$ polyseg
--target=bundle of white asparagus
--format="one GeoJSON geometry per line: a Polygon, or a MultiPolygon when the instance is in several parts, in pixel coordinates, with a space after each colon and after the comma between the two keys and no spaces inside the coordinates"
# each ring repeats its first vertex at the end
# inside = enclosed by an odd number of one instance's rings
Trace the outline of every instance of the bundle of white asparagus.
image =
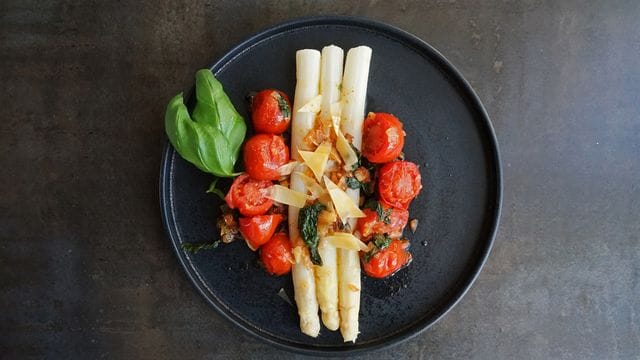
{"type": "Polygon", "coordinates": [[[322,52],[310,49],[299,50],[296,54],[296,70],[297,82],[295,91],[291,132],[291,156],[300,162],[290,175],[290,189],[320,200],[322,193],[328,195],[323,198],[325,209],[322,216],[341,222],[341,231],[329,234],[321,234],[318,248],[321,264],[313,263],[308,249],[302,240],[298,226],[300,207],[289,206],[289,230],[295,261],[292,270],[295,297],[302,332],[313,337],[318,336],[320,329],[319,309],[325,326],[331,330],[340,330],[345,342],[355,342],[359,332],[358,318],[361,287],[359,251],[365,245],[348,232],[355,227],[355,219],[364,215],[358,208],[360,193],[358,189],[340,189],[329,177],[332,168],[327,160],[332,152],[340,155],[339,166],[350,169],[358,158],[351,145],[360,151],[362,140],[362,132],[371,50],[368,46],[360,46],[349,50],[343,65],[344,52],[341,48],[332,45],[323,48],[322,52]],[[313,131],[324,133],[323,144],[316,144],[309,140],[309,134],[313,131]]]}

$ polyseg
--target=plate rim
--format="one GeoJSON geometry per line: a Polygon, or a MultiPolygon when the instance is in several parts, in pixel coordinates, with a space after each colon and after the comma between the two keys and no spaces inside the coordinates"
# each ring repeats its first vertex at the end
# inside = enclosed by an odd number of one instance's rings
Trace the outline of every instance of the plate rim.
{"type": "Polygon", "coordinates": [[[480,261],[468,272],[472,275],[464,280],[447,304],[429,320],[418,322],[384,340],[379,340],[361,344],[356,343],[349,347],[333,346],[300,345],[294,342],[285,342],[244,324],[225,308],[210,297],[211,293],[198,278],[188,260],[188,256],[180,249],[175,220],[172,215],[173,202],[169,184],[172,177],[174,160],[176,153],[166,137],[160,168],[159,191],[160,208],[163,225],[174,252],[190,281],[206,301],[221,316],[255,338],[284,350],[308,355],[323,356],[360,354],[368,351],[384,349],[400,344],[424,332],[444,317],[459,303],[476,281],[492,250],[498,230],[502,210],[503,190],[503,178],[500,153],[496,135],[490,118],[479,97],[459,70],[435,48],[417,36],[399,28],[380,21],[358,16],[322,15],[302,17],[279,23],[261,30],[249,36],[228,50],[218,59],[208,66],[214,74],[223,69],[225,65],[257,43],[276,34],[297,28],[321,25],[333,25],[354,26],[393,36],[401,39],[410,45],[424,50],[445,69],[454,82],[459,84],[461,92],[465,94],[473,109],[478,112],[478,120],[485,129],[488,146],[495,165],[493,169],[495,176],[495,191],[494,205],[493,212],[487,216],[491,221],[484,247],[479,255],[480,261]]]}

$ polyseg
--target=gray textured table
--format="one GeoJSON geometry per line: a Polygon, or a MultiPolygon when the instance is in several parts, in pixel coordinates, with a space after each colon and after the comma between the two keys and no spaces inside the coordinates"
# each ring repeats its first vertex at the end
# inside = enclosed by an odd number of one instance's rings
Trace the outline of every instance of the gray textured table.
{"type": "Polygon", "coordinates": [[[262,28],[296,16],[319,14],[353,14],[385,21],[422,37],[449,58],[471,82],[491,114],[502,151],[505,183],[503,217],[493,252],[473,289],[449,315],[426,332],[396,348],[369,354],[381,358],[576,358],[638,358],[640,351],[640,26],[638,1],[499,1],[373,1],[359,3],[298,1],[264,2],[145,1],[134,3],[103,1],[6,1],[0,3],[0,110],[0,358],[161,358],[242,357],[278,359],[295,356],[267,346],[240,332],[205,304],[179,267],[163,231],[159,213],[157,180],[164,137],[162,119],[165,104],[172,95],[191,84],[194,70],[209,63],[235,43],[262,28]]]}

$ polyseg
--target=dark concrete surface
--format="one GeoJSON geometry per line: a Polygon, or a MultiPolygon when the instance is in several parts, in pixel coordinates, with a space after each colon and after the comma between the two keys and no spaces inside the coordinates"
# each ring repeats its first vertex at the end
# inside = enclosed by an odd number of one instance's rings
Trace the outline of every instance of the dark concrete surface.
{"type": "Polygon", "coordinates": [[[504,213],[493,253],[474,287],[454,310],[430,330],[397,347],[370,354],[362,358],[412,358],[639,359],[640,348],[640,86],[640,1],[371,1],[367,2],[255,1],[4,1],[0,2],[0,263],[0,358],[256,358],[277,359],[295,357],[246,336],[211,310],[189,283],[169,247],[160,220],[157,183],[163,138],[163,111],[168,98],[191,84],[194,71],[215,59],[236,42],[265,27],[293,17],[316,14],[355,14],[381,20],[408,30],[434,45],[462,71],[477,91],[493,119],[504,161],[504,213]]]}

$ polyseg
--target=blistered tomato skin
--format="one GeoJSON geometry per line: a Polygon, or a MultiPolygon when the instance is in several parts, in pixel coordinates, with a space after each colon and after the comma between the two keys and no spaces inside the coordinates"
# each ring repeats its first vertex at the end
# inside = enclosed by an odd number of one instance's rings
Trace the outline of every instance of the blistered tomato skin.
{"type": "Polygon", "coordinates": [[[402,124],[398,118],[388,113],[369,113],[364,122],[363,133],[363,145],[362,154],[372,163],[383,163],[393,161],[401,154],[404,144],[405,135],[402,124]]]}
{"type": "Polygon", "coordinates": [[[281,134],[286,131],[289,126],[291,119],[291,105],[288,96],[280,91],[273,89],[268,89],[260,91],[253,99],[251,115],[253,128],[256,133],[260,133],[281,134]]]}
{"type": "Polygon", "coordinates": [[[277,170],[279,167],[289,162],[289,150],[282,137],[278,135],[268,134],[260,134],[252,136],[245,144],[244,147],[243,157],[246,171],[252,179],[263,180],[278,180],[280,176],[277,170]]]}
{"type": "Polygon", "coordinates": [[[276,233],[268,242],[261,247],[260,252],[260,257],[266,271],[270,274],[280,276],[290,272],[293,261],[292,251],[288,236],[284,233],[276,233]]]}
{"type": "Polygon", "coordinates": [[[388,223],[384,223],[384,219],[380,219],[378,214],[375,210],[369,209],[362,209],[366,216],[358,219],[356,228],[360,235],[362,240],[366,242],[375,234],[386,234],[392,238],[397,238],[401,237],[404,229],[408,222],[409,212],[404,209],[395,208],[381,201],[382,208],[386,211],[391,211],[388,217],[388,223]]]}
{"type": "Polygon", "coordinates": [[[381,250],[368,261],[362,260],[365,273],[370,277],[382,279],[391,276],[411,262],[412,258],[411,254],[408,252],[409,242],[405,240],[400,240],[394,239],[387,248],[381,250]]]}
{"type": "Polygon", "coordinates": [[[379,169],[378,187],[379,195],[381,200],[396,208],[407,209],[410,203],[419,193],[422,188],[421,181],[421,176],[417,165],[411,162],[405,161],[395,161],[386,164],[379,169]]]}
{"type": "Polygon", "coordinates": [[[283,219],[283,216],[279,214],[274,214],[272,215],[261,215],[250,217],[241,217],[239,220],[239,230],[250,249],[254,251],[271,239],[277,228],[283,219]]]}
{"type": "Polygon", "coordinates": [[[229,191],[225,197],[225,201],[230,208],[237,209],[243,216],[252,216],[265,214],[273,204],[271,200],[265,197],[264,193],[266,189],[273,185],[270,181],[252,179],[248,174],[242,174],[235,179],[229,191]]]}

